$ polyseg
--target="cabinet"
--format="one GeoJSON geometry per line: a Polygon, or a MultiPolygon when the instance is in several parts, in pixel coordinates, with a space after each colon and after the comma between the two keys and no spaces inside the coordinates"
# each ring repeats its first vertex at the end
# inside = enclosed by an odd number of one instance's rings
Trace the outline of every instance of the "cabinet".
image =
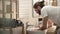
{"type": "Polygon", "coordinates": [[[0,0],[0,16],[1,14],[0,18],[10,18],[17,19],[17,13],[18,15],[17,8],[17,1],[19,0],[0,0]]]}

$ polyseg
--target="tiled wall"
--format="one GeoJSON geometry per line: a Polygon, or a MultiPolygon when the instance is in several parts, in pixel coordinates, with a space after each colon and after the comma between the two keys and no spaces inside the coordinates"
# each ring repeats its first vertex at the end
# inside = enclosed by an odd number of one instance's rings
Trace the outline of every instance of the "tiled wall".
{"type": "Polygon", "coordinates": [[[57,0],[58,6],[60,6],[60,0],[57,0]]]}
{"type": "Polygon", "coordinates": [[[19,17],[22,18],[27,18],[32,17],[32,0],[19,0],[19,17]]]}

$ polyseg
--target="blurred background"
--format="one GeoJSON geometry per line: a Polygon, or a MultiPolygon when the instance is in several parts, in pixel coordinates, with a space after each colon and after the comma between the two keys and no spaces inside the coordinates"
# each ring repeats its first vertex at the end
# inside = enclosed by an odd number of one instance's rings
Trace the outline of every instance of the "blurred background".
{"type": "MultiPolygon", "coordinates": [[[[0,0],[0,18],[4,18],[13,19],[21,20],[23,22],[24,26],[24,28],[23,29],[25,34],[26,34],[26,27],[27,29],[26,25],[28,22],[31,26],[31,24],[37,26],[38,24],[38,18],[42,18],[40,15],[36,14],[36,13],[33,8],[33,5],[37,2],[44,1],[42,0],[0,0]]],[[[51,6],[49,5],[54,6],[60,6],[60,0],[44,0],[45,2],[44,3],[47,7],[47,5],[51,6]]],[[[19,28],[18,29],[19,31],[19,28]]],[[[16,31],[17,31],[17,30],[16,29],[16,31]]],[[[14,33],[15,33],[15,32],[14,31],[14,33]]]]}

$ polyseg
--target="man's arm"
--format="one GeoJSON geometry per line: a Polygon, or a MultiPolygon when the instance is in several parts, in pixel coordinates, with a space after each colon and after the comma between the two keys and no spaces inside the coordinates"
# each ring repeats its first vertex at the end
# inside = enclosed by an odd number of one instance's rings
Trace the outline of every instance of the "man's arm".
{"type": "Polygon", "coordinates": [[[43,24],[41,28],[41,30],[45,30],[47,27],[48,15],[46,7],[43,7],[41,10],[41,14],[43,18],[43,24]]]}
{"type": "Polygon", "coordinates": [[[43,18],[43,24],[41,28],[41,30],[43,30],[47,29],[47,26],[48,16],[47,16],[43,18]]]}

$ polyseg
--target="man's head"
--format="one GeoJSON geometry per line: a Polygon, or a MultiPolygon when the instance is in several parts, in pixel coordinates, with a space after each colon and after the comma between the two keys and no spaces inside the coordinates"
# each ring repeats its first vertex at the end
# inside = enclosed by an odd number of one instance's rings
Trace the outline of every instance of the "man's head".
{"type": "Polygon", "coordinates": [[[38,12],[39,16],[41,13],[41,9],[42,9],[44,5],[44,1],[40,1],[42,2],[36,2],[33,7],[35,10],[37,14],[38,12]]]}

